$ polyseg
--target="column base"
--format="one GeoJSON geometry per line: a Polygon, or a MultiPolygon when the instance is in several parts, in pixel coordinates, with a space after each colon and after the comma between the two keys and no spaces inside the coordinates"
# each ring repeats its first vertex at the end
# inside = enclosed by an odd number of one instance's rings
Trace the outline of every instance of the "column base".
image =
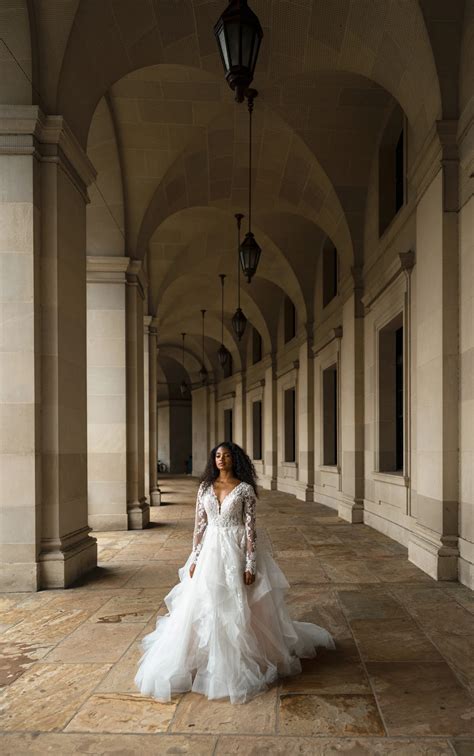
{"type": "Polygon", "coordinates": [[[85,574],[97,566],[97,540],[89,535],[90,528],[86,527],[58,539],[42,539],[42,550],[39,557],[39,581],[41,589],[64,588],[69,586],[85,574]]]}
{"type": "Polygon", "coordinates": [[[161,491],[158,487],[158,489],[152,490],[150,493],[150,506],[160,506],[161,504],[161,491]]]}
{"type": "Polygon", "coordinates": [[[128,505],[128,510],[127,514],[128,520],[128,530],[140,530],[148,527],[150,519],[150,508],[146,499],[142,499],[142,500],[134,502],[128,505]]]}
{"type": "Polygon", "coordinates": [[[408,556],[410,561],[434,579],[440,581],[456,581],[458,577],[458,561],[459,555],[456,536],[442,536],[417,524],[416,532],[411,534],[408,543],[408,556]]]}
{"type": "Polygon", "coordinates": [[[38,563],[35,562],[29,563],[10,563],[0,565],[0,584],[2,592],[34,592],[38,591],[40,586],[39,581],[39,574],[38,563]]]}
{"type": "Polygon", "coordinates": [[[364,508],[362,500],[346,497],[341,498],[343,499],[338,499],[337,502],[338,516],[345,521],[354,524],[359,524],[363,523],[364,508]]]}
{"type": "Polygon", "coordinates": [[[128,529],[128,518],[126,513],[122,514],[117,514],[112,513],[108,514],[101,514],[89,515],[88,520],[90,528],[94,531],[119,531],[128,529]]]}
{"type": "Polygon", "coordinates": [[[296,484],[296,499],[306,502],[314,502],[314,486],[311,484],[307,484],[297,481],[296,484]]]}

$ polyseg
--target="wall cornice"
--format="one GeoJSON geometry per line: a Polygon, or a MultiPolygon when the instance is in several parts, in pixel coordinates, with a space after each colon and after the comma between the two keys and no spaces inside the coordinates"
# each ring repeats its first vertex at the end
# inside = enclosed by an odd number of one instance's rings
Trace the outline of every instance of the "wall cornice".
{"type": "Polygon", "coordinates": [[[86,260],[87,270],[87,283],[126,283],[126,273],[130,262],[130,258],[121,256],[87,256],[86,260]]]}
{"type": "Polygon", "coordinates": [[[366,312],[370,311],[371,307],[387,288],[393,284],[398,278],[402,274],[410,275],[416,261],[415,252],[411,250],[404,253],[400,253],[389,266],[381,270],[380,274],[370,285],[366,287],[366,294],[361,298],[366,312]]]}
{"type": "Polygon", "coordinates": [[[140,294],[143,299],[145,299],[145,295],[148,284],[148,280],[141,261],[132,259],[129,262],[126,273],[126,278],[127,284],[137,286],[140,294]]]}

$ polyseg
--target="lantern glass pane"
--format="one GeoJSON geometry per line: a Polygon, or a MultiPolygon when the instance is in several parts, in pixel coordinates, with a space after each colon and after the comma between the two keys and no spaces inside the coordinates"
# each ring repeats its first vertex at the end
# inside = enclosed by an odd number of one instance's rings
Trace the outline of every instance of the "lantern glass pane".
{"type": "Polygon", "coordinates": [[[252,65],[252,50],[254,43],[255,35],[254,31],[251,27],[247,26],[242,26],[242,65],[250,69],[251,69],[252,65]]]}
{"type": "Polygon", "coordinates": [[[250,68],[252,72],[254,71],[259,50],[260,44],[260,39],[258,35],[259,34],[255,34],[255,40],[253,48],[253,54],[251,63],[250,68]]]}
{"type": "Polygon", "coordinates": [[[240,40],[240,24],[236,23],[227,24],[227,29],[228,50],[230,61],[230,67],[237,66],[240,64],[239,54],[240,40]]]}
{"type": "Polygon", "coordinates": [[[227,51],[224,28],[222,27],[219,32],[218,37],[219,44],[221,49],[221,52],[226,70],[229,71],[229,61],[227,51]]]}

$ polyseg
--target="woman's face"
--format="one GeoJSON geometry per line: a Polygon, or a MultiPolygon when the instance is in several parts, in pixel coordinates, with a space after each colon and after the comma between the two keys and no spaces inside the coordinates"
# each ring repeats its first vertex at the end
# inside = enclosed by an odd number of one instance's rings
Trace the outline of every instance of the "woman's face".
{"type": "Polygon", "coordinates": [[[231,453],[229,449],[225,447],[219,447],[216,452],[215,457],[215,464],[219,471],[232,472],[232,457],[231,453]]]}

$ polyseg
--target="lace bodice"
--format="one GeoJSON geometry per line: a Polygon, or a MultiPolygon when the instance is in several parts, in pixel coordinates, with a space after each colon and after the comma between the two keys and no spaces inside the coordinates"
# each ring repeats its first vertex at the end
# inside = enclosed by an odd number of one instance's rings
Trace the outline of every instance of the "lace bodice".
{"type": "Polygon", "coordinates": [[[209,524],[224,528],[241,526],[245,529],[246,542],[245,557],[245,570],[255,575],[256,569],[256,498],[253,487],[242,481],[228,494],[224,498],[220,504],[212,486],[205,488],[202,483],[197,493],[195,524],[193,543],[192,562],[196,563],[202,547],[205,532],[209,524]]]}

